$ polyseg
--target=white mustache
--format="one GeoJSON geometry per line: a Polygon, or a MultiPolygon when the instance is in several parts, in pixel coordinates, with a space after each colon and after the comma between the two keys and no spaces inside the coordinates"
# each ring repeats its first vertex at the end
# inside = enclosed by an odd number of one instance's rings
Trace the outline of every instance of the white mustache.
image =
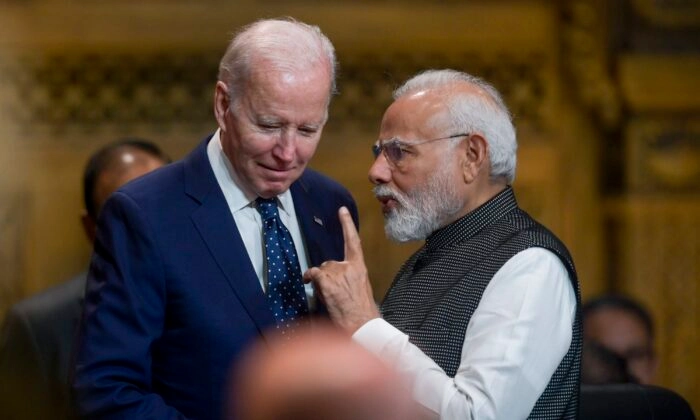
{"type": "Polygon", "coordinates": [[[373,192],[376,198],[392,199],[401,202],[399,195],[394,192],[389,186],[385,185],[378,185],[373,188],[373,192]]]}

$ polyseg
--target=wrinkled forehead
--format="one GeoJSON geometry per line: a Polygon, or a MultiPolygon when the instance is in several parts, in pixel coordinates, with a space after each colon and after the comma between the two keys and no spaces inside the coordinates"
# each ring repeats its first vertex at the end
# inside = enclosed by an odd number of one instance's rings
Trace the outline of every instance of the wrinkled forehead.
{"type": "Polygon", "coordinates": [[[246,79],[242,80],[241,90],[249,94],[256,95],[263,91],[276,90],[287,91],[291,96],[294,90],[298,90],[300,94],[310,97],[317,94],[322,94],[326,103],[330,102],[332,90],[332,76],[331,69],[327,62],[322,60],[316,63],[306,63],[302,64],[276,60],[259,59],[254,62],[246,79]]]}

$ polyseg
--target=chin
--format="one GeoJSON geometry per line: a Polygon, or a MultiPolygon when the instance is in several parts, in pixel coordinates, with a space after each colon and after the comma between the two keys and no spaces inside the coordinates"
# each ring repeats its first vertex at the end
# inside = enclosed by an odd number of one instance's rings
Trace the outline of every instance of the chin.
{"type": "Polygon", "coordinates": [[[287,182],[283,183],[267,183],[261,186],[258,190],[258,195],[268,198],[281,194],[288,190],[291,184],[292,183],[287,182]]]}

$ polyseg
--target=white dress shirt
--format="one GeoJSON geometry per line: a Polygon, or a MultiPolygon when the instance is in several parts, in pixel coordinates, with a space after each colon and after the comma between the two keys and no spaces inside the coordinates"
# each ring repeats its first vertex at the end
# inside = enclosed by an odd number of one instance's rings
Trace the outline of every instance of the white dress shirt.
{"type": "MultiPolygon", "coordinates": [[[[238,185],[240,181],[222,148],[220,136],[220,130],[217,130],[208,144],[207,149],[208,158],[219,186],[223,193],[247,252],[263,291],[267,290],[262,233],[262,219],[255,207],[255,201],[258,197],[253,195],[249,197],[238,185]]],[[[309,264],[301,230],[296,216],[295,209],[291,192],[288,190],[277,196],[280,219],[291,234],[299,260],[302,274],[308,269],[309,264]]],[[[306,284],[305,289],[310,309],[315,308],[314,290],[312,284],[306,284]]]]}
{"type": "Polygon", "coordinates": [[[576,297],[565,267],[556,255],[544,248],[530,248],[513,256],[492,278],[471,318],[466,331],[459,368],[454,378],[449,377],[435,362],[409,341],[408,336],[380,318],[369,321],[354,333],[353,339],[392,365],[407,378],[417,401],[443,419],[526,419],[568,350],[572,339],[572,331],[576,310],[576,297]]]}

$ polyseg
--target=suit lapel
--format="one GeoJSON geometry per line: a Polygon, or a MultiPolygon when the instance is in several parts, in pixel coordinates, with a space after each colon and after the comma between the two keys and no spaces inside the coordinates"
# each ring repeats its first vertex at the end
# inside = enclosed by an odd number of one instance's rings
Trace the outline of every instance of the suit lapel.
{"type": "Polygon", "coordinates": [[[310,266],[317,266],[332,257],[326,251],[331,245],[331,239],[327,229],[328,221],[324,219],[326,217],[315,204],[308,186],[304,181],[303,177],[289,187],[292,193],[296,215],[305,239],[310,266]]]}
{"type": "MultiPolygon", "coordinates": [[[[332,245],[331,241],[332,239],[328,231],[329,223],[312,198],[310,189],[303,176],[299,180],[291,185],[290,189],[292,193],[296,215],[305,241],[307,254],[309,261],[309,268],[316,266],[332,258],[327,251],[332,245]]],[[[315,315],[323,317],[328,316],[327,309],[320,300],[317,300],[315,315]]]]}
{"type": "Polygon", "coordinates": [[[265,335],[275,323],[273,315],[268,307],[266,298],[261,288],[234,220],[209,164],[206,149],[208,139],[189,156],[185,166],[186,192],[192,197],[201,203],[200,207],[192,213],[192,220],[211,254],[223,272],[231,288],[256,324],[261,334],[265,335]]]}

